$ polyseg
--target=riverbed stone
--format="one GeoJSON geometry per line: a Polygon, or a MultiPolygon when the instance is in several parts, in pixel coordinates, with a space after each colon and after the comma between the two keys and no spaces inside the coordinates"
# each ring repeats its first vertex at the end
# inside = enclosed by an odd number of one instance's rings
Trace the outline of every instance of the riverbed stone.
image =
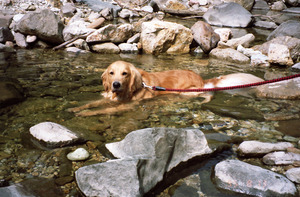
{"type": "Polygon", "coordinates": [[[111,54],[116,54],[120,53],[120,50],[118,46],[113,43],[109,42],[108,43],[96,44],[91,46],[92,51],[94,51],[98,53],[111,54]]]}
{"type": "Polygon", "coordinates": [[[213,48],[215,48],[220,40],[220,38],[219,34],[215,33],[213,29],[209,24],[202,21],[197,21],[191,28],[191,32],[192,30],[194,40],[199,44],[201,48],[205,53],[209,53],[213,48]]]}
{"type": "Polygon", "coordinates": [[[247,34],[241,37],[237,38],[230,39],[226,42],[219,42],[218,46],[222,48],[231,47],[229,48],[238,49],[236,48],[240,45],[247,48],[247,46],[248,48],[253,41],[254,41],[255,37],[252,33],[248,33],[250,34],[247,34]]]}
{"type": "Polygon", "coordinates": [[[64,29],[63,32],[63,37],[65,41],[67,41],[77,36],[81,35],[88,34],[95,31],[94,29],[87,27],[91,24],[83,20],[79,19],[80,20],[77,20],[70,22],[69,23],[64,29]]]}
{"type": "Polygon", "coordinates": [[[157,54],[165,52],[171,54],[177,54],[188,53],[190,50],[190,45],[193,39],[192,31],[180,24],[169,22],[162,21],[155,19],[153,21],[147,22],[142,23],[142,28],[140,41],[142,45],[143,51],[148,54],[157,54]]]}
{"type": "Polygon", "coordinates": [[[273,39],[274,38],[282,36],[287,36],[294,37],[300,39],[300,22],[295,20],[290,20],[285,22],[284,22],[277,27],[267,38],[268,41],[273,39]]]}
{"type": "Polygon", "coordinates": [[[232,34],[232,32],[230,28],[218,28],[213,31],[216,32],[218,35],[219,33],[220,39],[220,41],[225,42],[227,42],[230,38],[232,34]]]}
{"type": "Polygon", "coordinates": [[[263,162],[268,165],[290,165],[296,162],[300,162],[300,154],[289,152],[282,151],[279,151],[275,152],[269,153],[263,157],[263,162]]]}
{"type": "Polygon", "coordinates": [[[19,46],[21,48],[27,48],[28,44],[26,41],[26,39],[25,35],[22,34],[18,32],[17,31],[14,35],[14,38],[16,42],[17,46],[19,46]]]}
{"type": "Polygon", "coordinates": [[[83,2],[89,6],[92,10],[96,12],[100,12],[105,9],[108,9],[112,11],[114,17],[117,17],[118,12],[122,9],[121,8],[119,5],[117,5],[111,1],[106,1],[90,0],[80,0],[75,2],[83,2]]]}
{"type": "Polygon", "coordinates": [[[294,62],[297,62],[300,57],[300,39],[294,37],[286,36],[280,36],[261,44],[263,45],[256,45],[252,47],[254,50],[258,50],[262,52],[263,54],[268,55],[270,45],[273,44],[279,44],[284,45],[288,47],[289,51],[291,57],[294,62]]]}
{"type": "Polygon", "coordinates": [[[133,27],[131,24],[127,24],[117,25],[109,24],[97,30],[91,34],[86,38],[86,40],[88,43],[99,42],[108,42],[119,43],[126,42],[133,34],[133,27]]]}
{"type": "Polygon", "coordinates": [[[60,147],[72,144],[80,140],[80,139],[77,134],[76,134],[65,127],[56,123],[50,122],[43,122],[33,126],[29,129],[30,133],[37,141],[38,142],[47,147],[52,148],[60,147]]]}
{"type": "MultiPolygon", "coordinates": [[[[24,100],[25,99],[23,89],[20,84],[16,81],[10,80],[11,79],[7,79],[3,78],[5,79],[0,79],[0,93],[1,91],[0,98],[0,107],[3,107],[18,103],[19,102],[24,100]]],[[[5,49],[7,50],[2,50],[9,52],[9,49],[5,49]]],[[[1,50],[1,45],[0,47],[0,52],[1,50]]]]}
{"type": "Polygon", "coordinates": [[[126,43],[122,43],[118,45],[119,49],[120,49],[121,53],[138,53],[138,48],[136,43],[132,44],[126,43]]]}
{"type": "Polygon", "coordinates": [[[274,151],[278,151],[285,150],[289,147],[293,147],[295,146],[291,143],[287,142],[269,143],[267,142],[253,141],[243,141],[239,146],[237,151],[240,156],[258,156],[266,154],[274,151]]]}
{"type": "Polygon", "coordinates": [[[89,158],[89,154],[87,150],[83,148],[77,148],[77,149],[72,152],[71,152],[67,154],[67,158],[72,161],[80,161],[85,160],[89,158]]]}
{"type": "Polygon", "coordinates": [[[26,35],[35,35],[41,40],[55,44],[59,44],[63,42],[63,38],[62,33],[64,26],[59,16],[58,17],[55,13],[48,9],[37,11],[28,13],[24,16],[21,19],[16,25],[16,31],[18,31],[26,35]]]}
{"type": "Polygon", "coordinates": [[[14,36],[13,35],[8,27],[0,27],[0,43],[5,43],[7,41],[12,41],[14,40],[14,36]]]}
{"type": "Polygon", "coordinates": [[[283,65],[292,66],[294,63],[290,55],[290,51],[286,45],[278,44],[271,44],[269,45],[268,56],[268,60],[271,64],[272,63],[283,65]]]}
{"type": "Polygon", "coordinates": [[[286,171],[285,175],[286,175],[288,179],[294,182],[299,184],[300,182],[300,169],[299,167],[297,168],[292,168],[286,171]]]}
{"type": "Polygon", "coordinates": [[[245,194],[253,196],[296,196],[297,192],[297,189],[293,183],[284,176],[266,169],[256,166],[237,160],[226,160],[219,163],[215,166],[214,173],[214,179],[217,186],[218,187],[223,189],[245,194]]]}
{"type": "Polygon", "coordinates": [[[271,98],[284,99],[299,99],[300,97],[300,78],[296,78],[292,79],[279,82],[262,85],[258,87],[257,86],[257,90],[256,95],[259,97],[271,98]]]}
{"type": "Polygon", "coordinates": [[[219,5],[217,5],[209,9],[203,16],[206,22],[207,22],[212,25],[218,26],[239,27],[246,27],[250,24],[252,20],[252,16],[250,12],[248,11],[243,7],[237,3],[231,2],[227,3],[223,3],[219,5]]]}
{"type": "Polygon", "coordinates": [[[234,49],[230,48],[220,49],[222,48],[216,48],[212,50],[211,51],[208,56],[219,59],[224,60],[235,63],[239,63],[243,64],[251,62],[250,61],[250,59],[248,57],[234,49]]]}

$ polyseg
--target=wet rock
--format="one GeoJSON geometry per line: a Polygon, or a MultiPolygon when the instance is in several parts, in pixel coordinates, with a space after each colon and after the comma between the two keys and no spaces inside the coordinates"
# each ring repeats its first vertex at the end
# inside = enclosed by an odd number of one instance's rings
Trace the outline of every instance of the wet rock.
{"type": "Polygon", "coordinates": [[[245,141],[241,143],[238,148],[238,154],[241,156],[258,156],[262,155],[275,151],[280,151],[285,150],[289,147],[294,147],[292,143],[286,142],[270,143],[266,142],[254,141],[245,141]]]}
{"type": "Polygon", "coordinates": [[[299,184],[300,182],[300,168],[294,168],[287,170],[285,174],[287,178],[294,182],[299,184]]]}
{"type": "Polygon", "coordinates": [[[88,151],[83,148],[77,148],[76,150],[67,154],[67,158],[72,161],[80,161],[88,159],[89,155],[88,151]]]}
{"type": "Polygon", "coordinates": [[[296,196],[297,192],[295,185],[284,176],[262,168],[257,166],[251,165],[241,161],[237,160],[227,160],[216,164],[214,171],[214,179],[217,186],[218,187],[223,189],[245,194],[253,196],[296,196]]]}
{"type": "Polygon", "coordinates": [[[0,187],[0,190],[1,196],[9,197],[24,196],[38,196],[51,197],[55,196],[59,197],[63,197],[64,195],[60,188],[55,184],[53,179],[39,178],[35,178],[33,179],[29,179],[19,183],[6,187],[0,187]]]}
{"type": "Polygon", "coordinates": [[[250,12],[237,3],[230,2],[228,3],[223,3],[214,7],[209,9],[203,16],[206,22],[207,22],[212,25],[220,26],[237,27],[247,27],[250,23],[252,20],[252,16],[250,12]]]}
{"type": "Polygon", "coordinates": [[[0,43],[0,52],[14,52],[15,50],[14,51],[13,47],[8,46],[4,44],[0,43]]]}
{"type": "Polygon", "coordinates": [[[251,62],[251,66],[255,66],[268,67],[270,66],[270,63],[268,61],[268,56],[267,56],[263,54],[259,51],[256,51],[250,48],[245,48],[241,45],[240,44],[237,48],[237,52],[238,51],[242,53],[248,57],[250,57],[251,62]]]}
{"type": "Polygon", "coordinates": [[[79,19],[72,22],[68,22],[70,23],[64,28],[63,33],[63,37],[65,41],[72,39],[73,37],[81,35],[90,33],[96,30],[93,29],[91,28],[86,27],[91,24],[79,19]]]}
{"type": "Polygon", "coordinates": [[[107,9],[112,10],[114,18],[115,17],[117,17],[117,13],[121,10],[121,7],[117,5],[112,2],[106,1],[108,2],[104,1],[90,0],[80,0],[75,2],[82,2],[88,5],[92,10],[96,12],[100,12],[105,9],[107,9]]]}
{"type": "Polygon", "coordinates": [[[75,173],[76,180],[79,188],[84,194],[86,196],[101,196],[105,197],[114,196],[141,196],[140,191],[140,186],[137,169],[139,161],[137,160],[124,160],[114,160],[103,163],[100,163],[82,167],[78,169],[75,173]]]}
{"type": "Polygon", "coordinates": [[[76,47],[80,49],[87,50],[85,51],[90,51],[90,49],[87,43],[84,39],[78,39],[72,43],[76,47]]]}
{"type": "Polygon", "coordinates": [[[275,29],[279,26],[274,22],[264,21],[258,21],[254,23],[254,26],[268,29],[275,29]]]}
{"type": "Polygon", "coordinates": [[[292,66],[294,64],[292,59],[290,55],[290,52],[287,46],[286,45],[278,44],[270,44],[269,46],[268,55],[268,59],[270,63],[274,63],[282,65],[292,66]]]}
{"type": "Polygon", "coordinates": [[[286,0],[285,3],[290,6],[296,7],[300,5],[300,1],[298,0],[286,0]]]}
{"type": "Polygon", "coordinates": [[[16,31],[18,31],[24,34],[29,35],[36,35],[39,39],[55,44],[59,44],[63,42],[63,38],[62,33],[64,26],[59,17],[53,12],[50,10],[47,9],[43,10],[34,12],[30,12],[23,16],[16,26],[16,31]]]}
{"type": "Polygon", "coordinates": [[[190,49],[190,45],[193,39],[193,36],[191,30],[183,26],[184,25],[174,23],[157,20],[153,20],[150,22],[145,22],[142,24],[142,28],[140,41],[144,52],[150,54],[157,54],[165,52],[171,54],[178,53],[176,54],[183,53],[188,53],[190,49]]]}
{"type": "MultiPolygon", "coordinates": [[[[17,81],[13,81],[8,79],[0,79],[0,93],[1,91],[0,98],[0,107],[4,107],[10,105],[15,104],[19,102],[24,100],[24,98],[23,89],[17,81]]],[[[1,45],[0,47],[0,52],[1,50],[1,45]]],[[[7,51],[8,49],[4,50],[7,51]]]]}
{"type": "Polygon", "coordinates": [[[271,10],[277,11],[281,11],[287,8],[288,7],[284,4],[285,3],[281,1],[277,1],[273,3],[270,8],[271,8],[271,10]]]}
{"type": "Polygon", "coordinates": [[[88,51],[80,49],[76,47],[67,47],[66,50],[67,52],[76,53],[87,53],[88,51]]]}
{"type": "Polygon", "coordinates": [[[292,60],[296,62],[297,60],[300,56],[300,39],[287,36],[279,36],[281,37],[277,37],[261,45],[257,45],[251,48],[255,49],[253,50],[258,50],[262,52],[263,54],[267,55],[269,51],[269,48],[271,44],[279,44],[287,46],[289,50],[292,60]]]}
{"type": "Polygon", "coordinates": [[[12,22],[13,15],[4,15],[0,14],[0,28],[3,27],[1,28],[5,27],[7,28],[9,27],[11,22],[12,22]]]}
{"type": "Polygon", "coordinates": [[[211,154],[213,150],[209,148],[205,136],[200,130],[194,129],[181,129],[159,128],[150,128],[130,132],[122,141],[114,143],[106,144],[106,148],[116,157],[121,159],[114,160],[104,163],[87,166],[79,169],[75,173],[77,182],[81,191],[88,196],[96,195],[101,196],[141,196],[151,190],[157,183],[161,181],[166,173],[181,164],[193,158],[211,154]],[[126,177],[124,179],[119,177],[126,177]]]}
{"type": "Polygon", "coordinates": [[[295,78],[293,79],[287,80],[279,82],[263,85],[257,87],[257,96],[260,97],[270,98],[289,99],[299,99],[300,97],[300,80],[299,78],[295,78]]]}
{"type": "Polygon", "coordinates": [[[248,57],[234,49],[230,48],[220,49],[222,48],[214,48],[209,54],[211,57],[224,60],[231,62],[238,63],[242,63],[242,64],[251,62],[250,61],[250,59],[248,57]]]}
{"type": "Polygon", "coordinates": [[[138,49],[137,44],[121,43],[122,44],[118,45],[119,49],[120,49],[121,53],[138,53],[138,49]]]}
{"type": "Polygon", "coordinates": [[[232,34],[232,32],[230,28],[218,28],[214,30],[218,35],[219,33],[220,39],[220,41],[225,42],[227,42],[230,38],[232,34]]]}
{"type": "Polygon", "coordinates": [[[277,152],[269,153],[263,157],[263,162],[268,165],[289,165],[294,163],[295,162],[299,162],[300,160],[300,154],[298,154],[290,152],[279,151],[277,152]]]}
{"type": "Polygon", "coordinates": [[[13,35],[9,29],[10,28],[5,27],[1,27],[0,25],[0,43],[4,43],[8,41],[12,41],[14,40],[14,36],[13,35]]]}
{"type": "Polygon", "coordinates": [[[18,46],[22,48],[27,48],[28,44],[27,44],[25,36],[23,34],[16,32],[14,35],[15,40],[17,45],[18,46]]]}
{"type": "Polygon", "coordinates": [[[86,40],[88,43],[97,42],[107,42],[120,43],[125,42],[132,36],[133,32],[133,26],[130,24],[124,24],[117,26],[119,25],[108,24],[110,25],[108,25],[97,30],[86,38],[86,40]]]}
{"type": "Polygon", "coordinates": [[[236,48],[240,45],[244,47],[249,47],[252,41],[253,42],[255,38],[255,36],[254,35],[250,33],[238,38],[231,39],[226,42],[219,42],[218,46],[222,48],[231,47],[229,48],[238,49],[236,48]]]}
{"type": "Polygon", "coordinates": [[[116,54],[120,53],[120,50],[118,46],[117,46],[113,43],[104,43],[102,44],[96,44],[91,46],[91,49],[96,52],[98,53],[111,54],[116,54]]]}
{"type": "Polygon", "coordinates": [[[294,37],[300,39],[300,22],[295,20],[290,20],[285,22],[284,22],[277,27],[267,38],[268,41],[273,39],[274,38],[282,36],[287,36],[294,37]]]}
{"type": "Polygon", "coordinates": [[[98,18],[91,23],[91,24],[87,26],[87,28],[98,29],[100,26],[101,28],[101,25],[105,22],[105,18],[101,17],[99,18],[98,18]]]}
{"type": "Polygon", "coordinates": [[[80,140],[80,139],[76,134],[65,127],[53,122],[43,122],[33,126],[29,129],[30,133],[38,142],[47,147],[51,148],[60,147],[72,144],[80,140]]]}
{"type": "Polygon", "coordinates": [[[61,7],[61,11],[60,9],[62,15],[65,17],[70,17],[74,16],[74,15],[76,12],[76,7],[71,3],[66,3],[61,7]]]}
{"type": "Polygon", "coordinates": [[[257,9],[268,10],[270,9],[268,3],[266,1],[260,0],[256,0],[254,4],[253,9],[257,9]]]}
{"type": "Polygon", "coordinates": [[[197,21],[191,28],[191,32],[192,30],[194,40],[199,44],[201,48],[205,53],[209,53],[212,49],[216,47],[220,39],[220,38],[219,34],[215,33],[212,27],[208,24],[202,21],[197,21]]]}

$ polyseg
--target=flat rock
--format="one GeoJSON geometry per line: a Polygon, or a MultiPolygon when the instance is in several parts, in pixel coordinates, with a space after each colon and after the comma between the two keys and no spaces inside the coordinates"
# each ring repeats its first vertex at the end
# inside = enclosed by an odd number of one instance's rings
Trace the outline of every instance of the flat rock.
{"type": "Polygon", "coordinates": [[[286,171],[285,176],[286,174],[287,178],[294,182],[299,184],[300,182],[300,169],[299,167],[297,168],[292,168],[286,171]]]}
{"type": "Polygon", "coordinates": [[[96,52],[98,53],[111,54],[116,54],[120,53],[120,50],[118,46],[117,46],[113,43],[107,42],[109,43],[96,44],[91,46],[91,49],[96,52]]]}
{"type": "Polygon", "coordinates": [[[300,162],[300,154],[298,154],[290,152],[279,151],[277,152],[269,153],[263,157],[263,162],[268,165],[289,165],[294,163],[295,162],[300,162]]]}
{"type": "Polygon", "coordinates": [[[290,147],[294,147],[294,145],[292,143],[286,142],[270,143],[257,141],[245,141],[241,143],[238,148],[238,152],[240,156],[247,156],[262,155],[275,151],[280,151],[285,150],[290,147]]]}
{"type": "Polygon", "coordinates": [[[237,27],[246,27],[251,23],[252,19],[251,17],[252,17],[251,13],[244,8],[240,4],[232,2],[228,2],[230,3],[223,3],[219,5],[213,7],[208,10],[203,16],[206,22],[207,22],[212,25],[218,26],[237,27]]]}
{"type": "Polygon", "coordinates": [[[214,173],[214,179],[217,186],[218,187],[223,189],[245,194],[253,196],[297,196],[297,189],[294,184],[290,181],[284,176],[257,166],[251,165],[247,163],[237,160],[226,160],[219,163],[215,166],[214,173]]]}
{"type": "Polygon", "coordinates": [[[224,60],[235,63],[241,63],[243,64],[248,63],[250,62],[250,58],[249,58],[243,54],[234,49],[230,48],[220,49],[222,48],[216,48],[212,50],[211,51],[209,54],[211,57],[219,59],[224,60]]]}
{"type": "Polygon", "coordinates": [[[60,147],[72,144],[80,140],[78,136],[76,134],[65,127],[56,123],[50,122],[43,122],[33,126],[29,129],[31,135],[39,142],[47,147],[51,148],[60,147]]]}

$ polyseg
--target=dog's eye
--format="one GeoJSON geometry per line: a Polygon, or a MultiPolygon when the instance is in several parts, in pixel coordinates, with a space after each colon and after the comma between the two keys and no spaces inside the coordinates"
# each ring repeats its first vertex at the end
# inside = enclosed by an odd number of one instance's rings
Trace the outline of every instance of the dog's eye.
{"type": "Polygon", "coordinates": [[[127,72],[123,72],[122,75],[125,76],[127,75],[127,72]]]}
{"type": "Polygon", "coordinates": [[[112,71],[108,74],[113,75],[114,75],[114,72],[112,71]]]}

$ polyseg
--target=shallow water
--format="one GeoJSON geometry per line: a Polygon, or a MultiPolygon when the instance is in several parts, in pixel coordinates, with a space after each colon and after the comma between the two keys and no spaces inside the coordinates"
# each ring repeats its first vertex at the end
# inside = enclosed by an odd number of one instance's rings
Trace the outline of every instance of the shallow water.
{"type": "Polygon", "coordinates": [[[50,121],[61,124],[78,133],[88,140],[105,143],[123,139],[125,135],[134,130],[150,127],[192,127],[201,129],[204,133],[222,133],[227,135],[244,137],[250,139],[257,139],[265,141],[274,141],[281,140],[285,133],[292,136],[299,137],[299,119],[284,121],[265,121],[264,115],[270,113],[278,113],[284,115],[300,115],[300,102],[298,101],[257,98],[253,95],[242,96],[229,94],[224,92],[216,92],[213,100],[209,103],[201,105],[202,98],[179,98],[175,95],[159,97],[141,102],[134,106],[131,110],[110,115],[101,115],[90,117],[77,117],[72,113],[67,112],[66,109],[84,104],[92,100],[100,99],[103,88],[101,84],[101,75],[108,65],[117,60],[123,60],[131,62],[137,67],[150,72],[174,69],[189,69],[199,74],[205,79],[236,72],[243,72],[250,73],[263,78],[266,73],[273,73],[285,75],[293,74],[290,70],[276,67],[270,68],[255,68],[248,65],[239,65],[192,54],[178,55],[170,55],[164,54],[159,56],[126,54],[117,55],[111,54],[98,54],[92,53],[80,54],[68,53],[64,51],[57,51],[37,49],[31,50],[19,50],[15,53],[2,53],[0,61],[0,77],[18,80],[23,88],[26,98],[23,102],[1,109],[0,126],[0,158],[4,153],[13,156],[34,147],[28,139],[29,128],[41,122],[50,121]]]}

